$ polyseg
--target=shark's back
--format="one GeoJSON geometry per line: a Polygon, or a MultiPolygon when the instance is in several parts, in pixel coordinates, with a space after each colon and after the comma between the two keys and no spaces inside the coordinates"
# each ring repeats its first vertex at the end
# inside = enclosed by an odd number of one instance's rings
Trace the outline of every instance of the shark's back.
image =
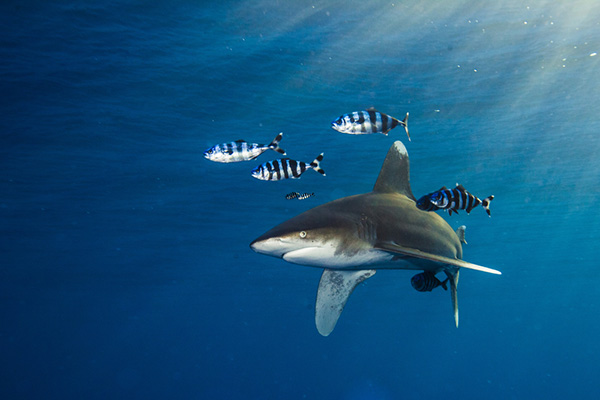
{"type": "Polygon", "coordinates": [[[435,213],[426,212],[418,209],[410,184],[410,165],[408,153],[402,142],[396,141],[389,149],[375,184],[372,192],[357,196],[341,199],[346,204],[344,208],[335,205],[331,208],[351,210],[362,214],[364,219],[369,218],[377,227],[377,244],[394,244],[454,259],[462,259],[462,246],[457,235],[444,219],[435,213]]]}
{"type": "MultiPolygon", "coordinates": [[[[451,258],[462,259],[462,247],[458,237],[444,219],[435,213],[431,213],[420,210],[416,207],[414,200],[401,193],[393,192],[383,193],[374,191],[368,193],[346,197],[319,206],[300,215],[295,218],[310,219],[315,223],[319,223],[325,226],[340,226],[347,223],[346,232],[350,233],[360,240],[373,247],[392,245],[397,245],[451,258]]],[[[407,267],[401,263],[395,263],[385,268],[403,269],[407,267]]]]}

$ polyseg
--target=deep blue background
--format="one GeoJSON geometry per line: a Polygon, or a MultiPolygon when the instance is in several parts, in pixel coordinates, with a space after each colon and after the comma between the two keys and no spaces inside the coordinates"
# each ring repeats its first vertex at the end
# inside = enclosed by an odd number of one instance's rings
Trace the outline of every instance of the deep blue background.
{"type": "Polygon", "coordinates": [[[598,268],[600,145],[597,105],[600,84],[600,5],[597,1],[397,2],[264,0],[231,2],[1,2],[0,11],[0,397],[4,399],[211,398],[302,399],[417,399],[598,398],[600,275],[598,268]],[[381,271],[355,291],[331,337],[320,337],[314,326],[313,303],[321,270],[297,266],[253,253],[247,244],[272,226],[322,202],[371,190],[389,146],[398,138],[406,144],[411,158],[411,179],[415,196],[458,182],[480,197],[494,194],[491,219],[481,210],[446,218],[452,227],[468,225],[465,260],[502,270],[502,277],[463,270],[459,287],[460,329],[454,327],[449,293],[439,290],[426,294],[412,290],[409,271],[381,271]],[[326,178],[309,171],[298,181],[262,182],[250,177],[251,168],[276,156],[272,151],[249,163],[219,164],[204,160],[201,151],[215,144],[238,139],[266,143],[283,130],[282,146],[292,158],[308,162],[323,151],[326,178]],[[339,114],[373,106],[398,118],[410,111],[411,143],[399,127],[388,135],[345,136],[328,127],[339,114]],[[284,195],[292,190],[317,193],[306,201],[286,201],[284,195]]]}

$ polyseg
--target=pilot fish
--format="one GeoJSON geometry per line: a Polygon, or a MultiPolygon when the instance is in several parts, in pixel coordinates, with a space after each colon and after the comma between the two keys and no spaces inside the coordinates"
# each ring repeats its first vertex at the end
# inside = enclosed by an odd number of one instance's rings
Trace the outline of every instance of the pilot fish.
{"type": "Polygon", "coordinates": [[[332,122],[332,128],[342,133],[353,134],[361,134],[380,133],[387,135],[390,130],[399,125],[403,126],[410,142],[410,137],[407,124],[409,114],[407,113],[405,118],[401,121],[393,117],[378,111],[370,107],[367,111],[358,111],[342,115],[332,122]]]}
{"type": "Polygon", "coordinates": [[[437,278],[434,273],[429,271],[425,271],[416,275],[411,278],[411,284],[414,289],[421,292],[427,292],[431,291],[437,287],[442,286],[444,290],[447,290],[446,282],[447,282],[449,278],[442,282],[437,278]]]}
{"type": "Polygon", "coordinates": [[[473,208],[481,204],[489,216],[491,216],[489,206],[495,196],[491,195],[482,200],[470,193],[461,185],[458,184],[454,189],[449,189],[444,186],[439,190],[421,197],[416,204],[419,209],[426,211],[434,211],[440,209],[447,210],[450,216],[454,212],[458,214],[458,209],[465,209],[468,215],[473,208]]]}
{"type": "Polygon", "coordinates": [[[295,199],[302,200],[306,199],[315,195],[315,193],[304,193],[302,194],[298,192],[292,192],[284,196],[287,198],[285,199],[291,200],[295,199]]]}
{"type": "Polygon", "coordinates": [[[243,140],[238,140],[233,142],[216,145],[208,149],[204,153],[204,157],[212,161],[226,163],[252,160],[256,158],[268,149],[271,149],[284,155],[287,153],[279,146],[279,142],[281,141],[283,133],[279,133],[273,141],[268,145],[253,143],[249,143],[243,140]]]}
{"type": "Polygon", "coordinates": [[[310,163],[307,163],[286,158],[270,161],[262,164],[254,168],[251,173],[254,178],[262,180],[268,180],[273,181],[291,178],[294,179],[299,178],[307,169],[311,168],[325,176],[325,171],[320,168],[320,162],[323,158],[323,152],[310,163]]]}

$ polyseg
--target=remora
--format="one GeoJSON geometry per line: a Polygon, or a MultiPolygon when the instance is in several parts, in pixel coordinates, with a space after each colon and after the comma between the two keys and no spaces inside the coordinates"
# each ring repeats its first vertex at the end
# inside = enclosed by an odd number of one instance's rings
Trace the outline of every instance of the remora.
{"type": "Polygon", "coordinates": [[[324,268],[318,289],[315,310],[316,327],[321,335],[327,336],[332,332],[351,293],[357,285],[375,274],[376,269],[401,269],[429,271],[436,273],[443,271],[449,278],[455,323],[458,328],[457,286],[460,267],[501,275],[499,271],[463,261],[461,239],[464,239],[464,230],[455,231],[436,213],[418,210],[410,185],[408,153],[402,142],[396,141],[389,150],[372,192],[338,199],[311,209],[276,226],[253,241],[249,246],[256,252],[280,258],[291,263],[324,268]]]}

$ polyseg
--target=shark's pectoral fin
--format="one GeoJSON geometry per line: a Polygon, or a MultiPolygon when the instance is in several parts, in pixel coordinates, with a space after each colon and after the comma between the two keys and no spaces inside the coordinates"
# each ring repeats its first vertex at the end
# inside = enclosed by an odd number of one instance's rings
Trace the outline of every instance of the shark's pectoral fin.
{"type": "Polygon", "coordinates": [[[333,330],[351,293],[357,285],[375,274],[376,270],[343,271],[324,269],[318,288],[315,309],[315,320],[317,329],[321,335],[328,336],[333,330]]]}
{"type": "Polygon", "coordinates": [[[458,305],[457,296],[457,287],[459,276],[459,270],[457,269],[444,270],[446,274],[450,283],[451,292],[451,296],[453,307],[454,316],[456,327],[458,327],[459,321],[458,305]]]}
{"type": "Polygon", "coordinates": [[[429,253],[416,249],[406,247],[392,243],[377,243],[374,247],[378,249],[393,253],[432,261],[453,266],[476,270],[489,273],[501,275],[501,272],[496,270],[464,261],[459,259],[446,257],[429,253]]]}

